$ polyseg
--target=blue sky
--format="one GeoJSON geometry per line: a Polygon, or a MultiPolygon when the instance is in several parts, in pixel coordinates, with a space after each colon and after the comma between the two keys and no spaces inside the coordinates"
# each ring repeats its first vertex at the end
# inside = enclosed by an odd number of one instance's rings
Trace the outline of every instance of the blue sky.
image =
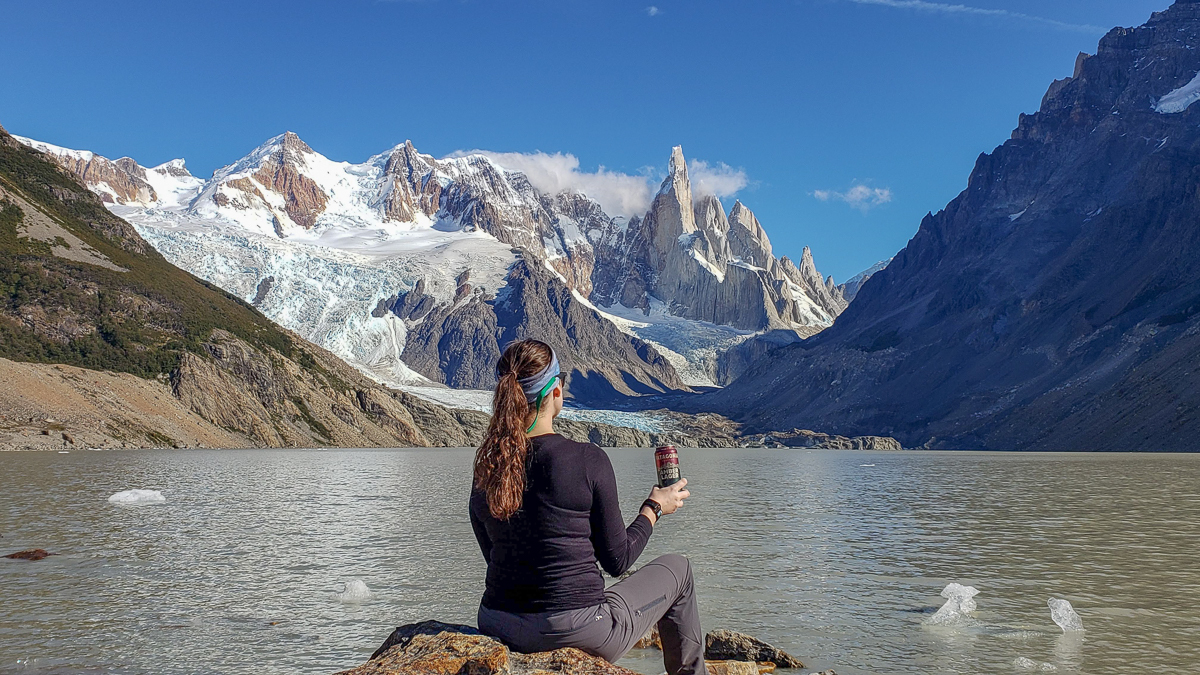
{"type": "Polygon", "coordinates": [[[706,0],[431,0],[308,2],[0,2],[0,123],[13,133],[153,165],[182,155],[194,174],[205,177],[282,130],[293,130],[326,157],[357,162],[406,139],[436,157],[467,149],[528,153],[568,153],[579,160],[579,172],[663,173],[672,145],[682,145],[689,159],[706,161],[721,192],[733,190],[761,219],[779,253],[796,257],[809,244],[821,271],[841,281],[905,246],[926,212],[939,210],[964,187],[975,158],[1006,140],[1021,112],[1034,112],[1051,80],[1069,75],[1078,51],[1092,52],[1107,28],[1140,24],[1170,0],[958,0],[946,3],[918,0],[706,0]]]}

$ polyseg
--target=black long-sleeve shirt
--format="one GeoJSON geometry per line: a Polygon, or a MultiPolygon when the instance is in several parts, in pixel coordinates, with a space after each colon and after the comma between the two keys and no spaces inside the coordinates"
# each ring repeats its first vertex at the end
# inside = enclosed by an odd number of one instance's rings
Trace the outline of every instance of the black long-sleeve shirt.
{"type": "Polygon", "coordinates": [[[471,523],[488,567],[482,605],[491,609],[519,613],[567,610],[592,606],[604,602],[604,582],[596,562],[614,577],[627,571],[642,552],[654,526],[641,513],[625,528],[619,509],[615,475],[607,454],[596,445],[575,442],[555,434],[533,437],[522,508],[507,521],[499,521],[490,514],[484,493],[474,488],[470,498],[471,523]]]}

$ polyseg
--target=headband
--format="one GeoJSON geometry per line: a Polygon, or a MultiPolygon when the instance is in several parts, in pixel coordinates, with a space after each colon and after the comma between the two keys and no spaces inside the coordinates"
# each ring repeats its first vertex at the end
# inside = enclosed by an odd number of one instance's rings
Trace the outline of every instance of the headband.
{"type": "Polygon", "coordinates": [[[552,356],[550,364],[543,370],[539,373],[528,378],[518,379],[518,383],[522,389],[527,398],[527,402],[532,403],[536,401],[550,382],[561,373],[560,369],[559,362],[555,353],[551,348],[552,356]]]}

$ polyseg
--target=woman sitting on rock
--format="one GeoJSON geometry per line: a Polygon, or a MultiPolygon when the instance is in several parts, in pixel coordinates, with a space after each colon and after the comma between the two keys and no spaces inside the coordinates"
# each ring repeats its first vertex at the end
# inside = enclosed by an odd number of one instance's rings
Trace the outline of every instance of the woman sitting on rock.
{"type": "Polygon", "coordinates": [[[486,587],[478,613],[479,630],[524,653],[574,647],[612,662],[623,656],[657,623],[669,675],[705,675],[704,646],[689,560],[679,555],[662,555],[606,590],[597,562],[614,578],[626,572],[641,554],[660,516],[677,510],[689,494],[683,480],[666,488],[655,487],[628,528],[620,515],[614,470],[606,453],[596,445],[571,441],[553,432],[553,421],[563,408],[563,385],[557,358],[550,346],[532,339],[509,344],[498,362],[494,409],[485,440],[476,453],[470,508],[471,522],[487,566],[486,587]]]}

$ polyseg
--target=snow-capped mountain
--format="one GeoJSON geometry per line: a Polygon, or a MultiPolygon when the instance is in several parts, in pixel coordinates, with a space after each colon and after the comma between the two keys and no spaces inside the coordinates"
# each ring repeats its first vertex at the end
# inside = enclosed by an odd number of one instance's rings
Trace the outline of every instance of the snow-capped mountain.
{"type": "Polygon", "coordinates": [[[863,284],[873,276],[887,267],[893,259],[891,258],[879,262],[851,278],[839,286],[842,296],[848,303],[854,300],[863,284]]]}
{"type": "Polygon", "coordinates": [[[80,177],[173,263],[246,299],[274,320],[334,352],[381,381],[403,387],[442,382],[457,387],[488,388],[499,348],[512,338],[537,335],[570,354],[571,392],[580,397],[638,394],[716,383],[719,354],[763,331],[786,331],[807,337],[829,326],[846,305],[841,289],[818,273],[807,248],[799,264],[773,256],[768,236],[749,209],[738,201],[727,214],[717,197],[694,197],[681,148],[673,149],[669,173],[645,216],[611,216],[582,192],[542,193],[521,172],[508,170],[483,153],[436,159],[407,142],[358,164],[330,161],[290,132],[273,138],[205,181],[189,175],[181,159],[148,169],[125,157],[115,161],[22,138],[80,177]]]}

